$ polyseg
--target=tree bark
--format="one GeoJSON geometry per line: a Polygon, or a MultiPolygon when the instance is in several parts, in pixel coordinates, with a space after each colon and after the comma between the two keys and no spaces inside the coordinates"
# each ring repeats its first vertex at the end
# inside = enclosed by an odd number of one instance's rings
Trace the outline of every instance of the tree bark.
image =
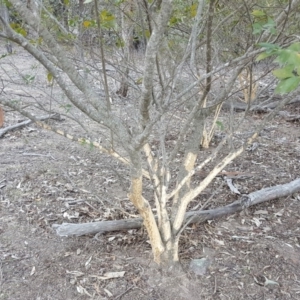
{"type": "MultiPolygon", "coordinates": [[[[300,191],[300,178],[299,178],[289,183],[267,188],[243,196],[238,200],[228,205],[214,209],[201,211],[190,211],[185,214],[185,221],[188,221],[190,224],[195,223],[202,223],[208,220],[216,219],[224,216],[230,214],[241,211],[245,208],[261,203],[289,195],[300,191]]],[[[52,226],[56,231],[59,236],[80,236],[90,234],[102,233],[114,231],[137,229],[141,227],[143,223],[143,221],[140,217],[135,219],[93,222],[89,223],[75,224],[68,223],[58,224],[53,224],[52,226]]]]}

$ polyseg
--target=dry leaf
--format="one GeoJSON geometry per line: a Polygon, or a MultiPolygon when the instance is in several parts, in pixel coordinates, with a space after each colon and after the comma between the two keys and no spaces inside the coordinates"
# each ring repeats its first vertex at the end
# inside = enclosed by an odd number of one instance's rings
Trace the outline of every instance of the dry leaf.
{"type": "Polygon", "coordinates": [[[77,219],[79,217],[79,213],[77,212],[75,212],[73,216],[69,214],[66,212],[64,212],[63,217],[69,219],[69,220],[72,219],[77,219]]]}
{"type": "Polygon", "coordinates": [[[104,288],[105,293],[109,296],[107,297],[112,297],[113,295],[110,291],[104,288]]]}
{"type": "Polygon", "coordinates": [[[90,277],[97,278],[101,280],[105,280],[115,278],[119,278],[124,277],[125,271],[120,271],[122,272],[108,272],[104,274],[102,275],[104,276],[94,275],[90,275],[90,277]]]}
{"type": "Polygon", "coordinates": [[[267,215],[268,213],[268,211],[264,210],[258,210],[253,213],[254,215],[261,214],[267,215]]]}
{"type": "Polygon", "coordinates": [[[276,213],[273,214],[278,217],[279,217],[283,216],[284,210],[285,209],[282,209],[276,213]]]}
{"type": "Polygon", "coordinates": [[[34,265],[31,271],[30,276],[34,275],[35,274],[35,270],[36,270],[34,265]]]}
{"type": "Polygon", "coordinates": [[[226,178],[226,182],[232,192],[236,194],[241,194],[238,190],[234,185],[232,179],[224,177],[226,178]]]}
{"type": "Polygon", "coordinates": [[[214,240],[218,245],[223,246],[225,245],[224,241],[215,239],[214,240]]]}
{"type": "Polygon", "coordinates": [[[92,256],[86,261],[85,266],[86,268],[90,263],[92,259],[92,256]]]}
{"type": "Polygon", "coordinates": [[[66,273],[72,275],[76,277],[80,277],[84,275],[84,273],[79,271],[70,271],[66,270],[66,273]]]}
{"type": "Polygon", "coordinates": [[[255,218],[252,219],[254,220],[250,220],[254,223],[256,223],[254,224],[258,227],[260,227],[261,223],[259,219],[255,218]]]}
{"type": "Polygon", "coordinates": [[[92,298],[93,296],[91,294],[90,295],[86,289],[79,285],[75,288],[77,288],[77,292],[81,294],[85,294],[92,298]]]}

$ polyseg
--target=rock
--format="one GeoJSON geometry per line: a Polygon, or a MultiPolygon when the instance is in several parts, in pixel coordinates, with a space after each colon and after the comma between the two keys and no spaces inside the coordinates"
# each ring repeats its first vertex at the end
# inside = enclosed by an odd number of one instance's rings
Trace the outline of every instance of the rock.
{"type": "Polygon", "coordinates": [[[201,276],[206,274],[208,267],[211,265],[212,261],[211,259],[207,258],[203,258],[199,259],[196,259],[192,260],[190,264],[189,269],[197,275],[201,275],[201,276]]]}

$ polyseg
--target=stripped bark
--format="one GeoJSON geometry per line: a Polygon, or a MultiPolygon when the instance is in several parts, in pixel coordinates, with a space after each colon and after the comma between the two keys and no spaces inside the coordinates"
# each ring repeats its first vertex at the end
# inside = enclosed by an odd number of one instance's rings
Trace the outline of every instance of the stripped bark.
{"type": "MultiPolygon", "coordinates": [[[[4,111],[0,105],[0,129],[4,124],[4,111]]],[[[1,136],[1,130],[0,132],[0,138],[1,136]]]]}

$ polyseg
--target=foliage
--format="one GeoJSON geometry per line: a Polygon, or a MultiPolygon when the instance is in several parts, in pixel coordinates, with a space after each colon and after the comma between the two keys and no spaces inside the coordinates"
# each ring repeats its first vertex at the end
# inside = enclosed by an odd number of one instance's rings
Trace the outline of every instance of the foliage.
{"type": "Polygon", "coordinates": [[[263,11],[259,10],[253,10],[251,14],[254,18],[253,28],[253,34],[259,34],[263,32],[268,31],[273,35],[277,34],[276,33],[275,23],[273,18],[267,15],[268,14],[263,11]]]}
{"type": "Polygon", "coordinates": [[[275,57],[274,62],[278,63],[280,67],[273,71],[273,75],[277,78],[279,82],[274,92],[281,94],[285,94],[290,92],[294,90],[299,86],[300,82],[300,43],[298,42],[292,44],[286,48],[283,48],[277,45],[268,43],[261,43],[258,45],[266,50],[258,56],[257,61],[263,60],[268,57],[275,57]]]}

